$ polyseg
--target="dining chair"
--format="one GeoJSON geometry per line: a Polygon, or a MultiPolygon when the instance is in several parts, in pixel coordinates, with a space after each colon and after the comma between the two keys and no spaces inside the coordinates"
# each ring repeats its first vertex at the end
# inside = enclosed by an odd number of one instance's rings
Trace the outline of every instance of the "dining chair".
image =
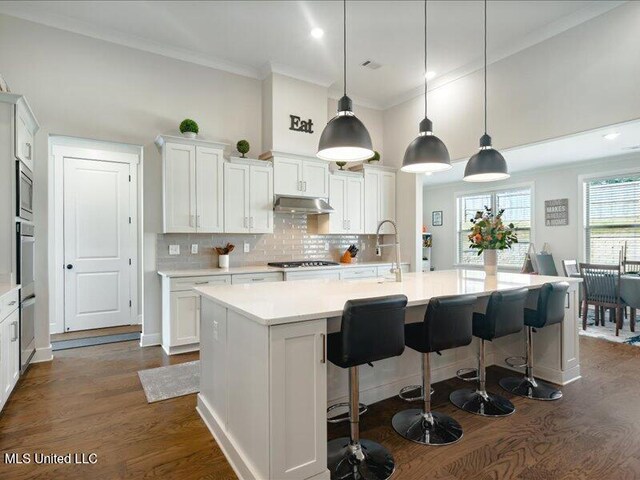
{"type": "MultiPolygon", "coordinates": [[[[562,266],[564,273],[565,277],[576,277],[580,275],[579,267],[577,260],[562,260],[562,266]]],[[[578,312],[578,317],[582,317],[583,305],[583,297],[584,297],[582,284],[578,286],[578,301],[579,305],[578,312]]]]}
{"type": "Polygon", "coordinates": [[[622,271],[620,265],[607,265],[580,263],[579,265],[580,273],[583,279],[584,291],[583,314],[583,330],[586,330],[587,324],[587,313],[588,305],[593,305],[595,308],[595,321],[597,326],[599,322],[604,326],[604,316],[603,309],[609,309],[615,313],[616,327],[616,336],[619,335],[619,331],[622,327],[622,310],[624,306],[620,297],[620,279],[622,271]]]}

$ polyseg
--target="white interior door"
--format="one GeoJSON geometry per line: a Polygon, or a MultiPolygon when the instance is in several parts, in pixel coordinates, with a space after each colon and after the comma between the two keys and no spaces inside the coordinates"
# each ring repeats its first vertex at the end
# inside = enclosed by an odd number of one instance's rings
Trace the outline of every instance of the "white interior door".
{"type": "Polygon", "coordinates": [[[65,313],[65,331],[71,331],[131,324],[130,259],[135,245],[131,245],[130,224],[129,164],[74,158],[64,158],[64,203],[65,313]]]}

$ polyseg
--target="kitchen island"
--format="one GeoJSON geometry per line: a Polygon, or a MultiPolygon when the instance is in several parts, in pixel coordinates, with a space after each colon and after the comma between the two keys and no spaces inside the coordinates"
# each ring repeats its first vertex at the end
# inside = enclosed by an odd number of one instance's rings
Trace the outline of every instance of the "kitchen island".
{"type": "MultiPolygon", "coordinates": [[[[243,479],[330,479],[326,465],[326,409],[328,404],[346,400],[348,392],[347,372],[326,362],[326,334],[339,331],[343,306],[350,299],[402,294],[408,297],[407,322],[422,322],[430,297],[471,293],[478,296],[477,311],[483,311],[491,292],[524,287],[530,290],[528,305],[535,308],[538,287],[547,282],[570,281],[564,322],[538,330],[534,339],[534,372],[537,377],[562,385],[580,377],[577,312],[577,279],[508,273],[490,277],[477,270],[453,270],[435,272],[406,274],[402,284],[383,279],[339,280],[312,280],[254,285],[211,286],[194,289],[201,295],[201,383],[197,409],[239,477],[243,479]]],[[[403,355],[360,368],[361,401],[371,403],[395,396],[403,386],[420,383],[420,355],[407,348],[403,355]]],[[[453,377],[458,369],[475,366],[478,346],[475,340],[470,346],[447,351],[433,359],[432,372],[433,383],[453,377]]],[[[495,340],[487,350],[487,365],[504,364],[504,358],[524,354],[524,332],[495,340]]]]}

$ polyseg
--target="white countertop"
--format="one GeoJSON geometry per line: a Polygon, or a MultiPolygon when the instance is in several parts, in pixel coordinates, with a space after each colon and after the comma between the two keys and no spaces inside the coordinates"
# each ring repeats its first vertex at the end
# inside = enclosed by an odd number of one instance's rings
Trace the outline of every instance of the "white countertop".
{"type": "Polygon", "coordinates": [[[341,316],[346,300],[400,294],[408,296],[408,306],[425,305],[432,297],[449,295],[470,294],[481,296],[487,295],[494,291],[525,287],[534,289],[547,282],[566,281],[570,283],[580,283],[580,279],[511,273],[499,273],[495,276],[486,278],[483,270],[449,270],[426,273],[406,273],[402,283],[376,278],[353,280],[337,280],[321,279],[257,284],[206,286],[195,288],[198,293],[263,325],[272,325],[323,318],[341,316]]]}
{"type": "MultiPolygon", "coordinates": [[[[256,273],[283,272],[292,272],[322,270],[329,270],[353,268],[364,267],[376,267],[389,265],[393,262],[356,262],[356,263],[325,266],[292,268],[284,268],[265,266],[259,266],[231,267],[227,269],[220,268],[179,270],[162,270],[157,272],[160,276],[173,278],[186,277],[245,274],[256,273]]],[[[409,262],[401,262],[401,265],[409,265],[409,262]]]]}

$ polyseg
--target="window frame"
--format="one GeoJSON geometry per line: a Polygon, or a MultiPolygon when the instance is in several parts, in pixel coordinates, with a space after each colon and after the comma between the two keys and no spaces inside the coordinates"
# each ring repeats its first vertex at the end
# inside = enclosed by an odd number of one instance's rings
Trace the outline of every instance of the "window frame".
{"type": "MultiPolygon", "coordinates": [[[[536,217],[535,206],[535,182],[523,182],[517,184],[497,186],[492,188],[479,188],[460,191],[454,193],[454,200],[456,221],[454,227],[454,233],[456,240],[454,258],[454,268],[475,269],[480,269],[484,268],[482,264],[474,264],[462,263],[459,256],[460,252],[461,232],[458,228],[461,224],[460,219],[461,214],[460,199],[463,197],[486,194],[492,196],[492,202],[495,201],[496,194],[516,190],[529,189],[531,198],[530,203],[530,212],[531,222],[529,243],[535,245],[535,221],[536,217]]],[[[514,271],[520,272],[522,265],[513,265],[497,264],[501,270],[514,271]]]]}
{"type": "MultiPolygon", "coordinates": [[[[631,167],[608,172],[601,172],[583,175],[578,176],[578,189],[580,197],[579,206],[580,211],[578,216],[581,220],[580,232],[581,240],[579,243],[579,257],[584,262],[589,263],[588,231],[590,227],[588,225],[588,215],[589,209],[587,205],[587,201],[588,197],[587,192],[589,182],[612,179],[628,176],[640,176],[640,169],[636,167],[631,167]]],[[[618,224],[598,227],[601,228],[610,228],[631,227],[636,226],[639,224],[618,224]]]]}

